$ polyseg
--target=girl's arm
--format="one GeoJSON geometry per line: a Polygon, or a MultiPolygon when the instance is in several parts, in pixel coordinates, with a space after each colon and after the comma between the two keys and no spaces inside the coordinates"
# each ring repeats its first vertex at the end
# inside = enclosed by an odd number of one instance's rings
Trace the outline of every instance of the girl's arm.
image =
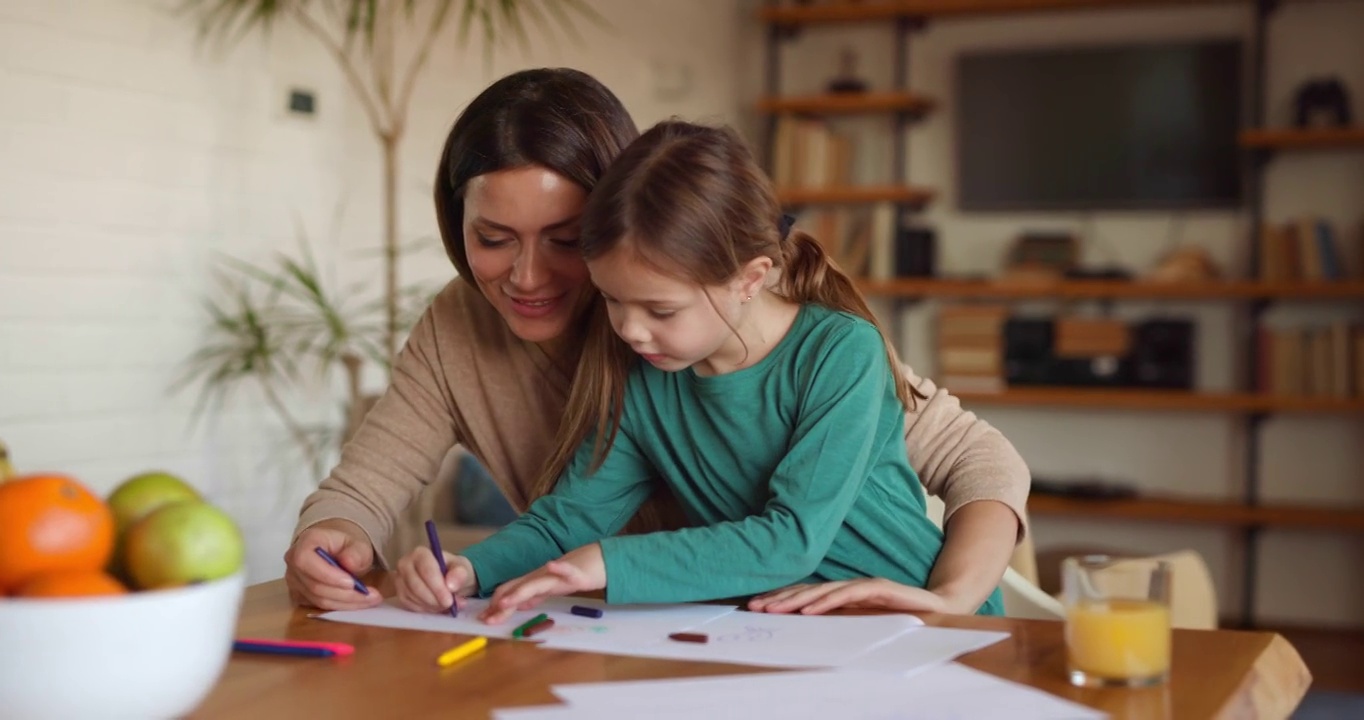
{"type": "Polygon", "coordinates": [[[487,593],[506,581],[523,575],[576,549],[618,532],[649,496],[651,489],[650,466],[626,431],[623,422],[601,466],[589,476],[594,440],[590,436],[580,447],[574,459],[551,493],[536,500],[524,514],[483,541],[467,548],[463,554],[473,565],[480,593],[487,593]]]}

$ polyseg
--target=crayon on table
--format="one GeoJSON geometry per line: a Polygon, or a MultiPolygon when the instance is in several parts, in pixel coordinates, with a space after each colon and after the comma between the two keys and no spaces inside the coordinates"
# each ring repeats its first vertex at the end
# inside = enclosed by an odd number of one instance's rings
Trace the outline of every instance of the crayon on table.
{"type": "Polygon", "coordinates": [[[354,654],[354,647],[345,643],[251,638],[234,639],[233,651],[263,654],[285,655],[303,657],[325,657],[346,656],[354,654]]]}
{"type": "Polygon", "coordinates": [[[458,662],[479,651],[484,649],[488,643],[487,638],[480,636],[466,642],[441,654],[437,660],[437,664],[442,667],[446,667],[458,662]]]}
{"type": "Polygon", "coordinates": [[[677,632],[679,633],[671,633],[668,637],[672,640],[682,642],[698,643],[703,644],[708,643],[708,635],[701,633],[677,632]]]}
{"type": "Polygon", "coordinates": [[[592,618],[599,618],[603,617],[603,612],[601,609],[584,606],[575,606],[577,605],[571,607],[570,612],[575,615],[592,618]]]}
{"type": "MultiPolygon", "coordinates": [[[[443,582],[447,574],[448,570],[440,544],[437,531],[433,520],[427,520],[425,525],[431,550],[436,558],[443,582]]],[[[453,618],[458,618],[457,600],[449,607],[449,613],[453,618]]]]}
{"type": "Polygon", "coordinates": [[[511,634],[513,638],[522,638],[526,630],[548,619],[546,614],[542,613],[512,630],[511,634]]]}
{"type": "Polygon", "coordinates": [[[314,551],[330,565],[345,572],[353,581],[353,585],[356,591],[365,595],[369,594],[365,584],[354,574],[345,568],[332,556],[327,551],[320,547],[316,547],[314,551]]]}
{"type": "Polygon", "coordinates": [[[524,630],[522,637],[531,637],[552,628],[555,624],[554,619],[546,619],[524,630]]]}

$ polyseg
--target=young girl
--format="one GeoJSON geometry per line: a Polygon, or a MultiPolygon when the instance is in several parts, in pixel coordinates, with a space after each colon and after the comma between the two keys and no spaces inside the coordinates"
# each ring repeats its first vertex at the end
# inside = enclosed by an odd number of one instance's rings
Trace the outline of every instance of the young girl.
{"type": "MultiPolygon", "coordinates": [[[[855,287],[808,234],[786,231],[774,191],[734,131],[668,121],[644,134],[612,165],[590,197],[582,221],[582,250],[616,336],[589,337],[563,430],[541,483],[554,487],[514,523],[450,560],[449,576],[442,578],[429,551],[419,548],[400,561],[397,584],[400,602],[414,609],[441,610],[448,586],[458,596],[494,592],[483,620],[494,623],[544,598],[605,588],[609,603],[684,602],[753,595],[796,583],[881,577],[922,589],[943,544],[942,532],[926,517],[924,494],[904,452],[904,413],[916,400],[890,345],[855,287]],[[677,499],[694,527],[637,535],[615,536],[653,489],[657,477],[677,499]]],[[[998,613],[1002,607],[997,590],[981,611],[998,613]]]]}

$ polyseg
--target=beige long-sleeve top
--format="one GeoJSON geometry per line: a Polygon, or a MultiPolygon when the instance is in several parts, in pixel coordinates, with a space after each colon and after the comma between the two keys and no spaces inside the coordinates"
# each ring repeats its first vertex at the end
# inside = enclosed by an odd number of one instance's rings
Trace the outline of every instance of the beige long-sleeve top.
{"type": "MultiPolygon", "coordinates": [[[[459,442],[481,461],[515,509],[523,512],[530,503],[530,488],[550,452],[569,396],[572,368],[559,367],[539,346],[519,339],[475,287],[457,277],[442,290],[418,322],[395,363],[391,384],[343,450],[338,466],[303,503],[295,534],[322,520],[344,517],[364,529],[379,555],[404,515],[403,511],[436,476],[446,453],[459,442]]],[[[976,500],[997,500],[1017,513],[1022,537],[1030,478],[1027,466],[1012,444],[997,430],[962,408],[958,399],[904,367],[909,378],[929,398],[906,415],[905,439],[908,457],[928,493],[944,499],[946,520],[959,508],[976,500]]]]}

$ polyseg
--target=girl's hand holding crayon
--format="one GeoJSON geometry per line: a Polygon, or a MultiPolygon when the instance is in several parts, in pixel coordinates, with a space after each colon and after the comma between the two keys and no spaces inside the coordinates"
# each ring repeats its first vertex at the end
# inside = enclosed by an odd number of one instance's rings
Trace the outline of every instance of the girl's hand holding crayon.
{"type": "Polygon", "coordinates": [[[396,596],[401,606],[412,611],[440,613],[446,612],[455,604],[462,608],[464,598],[477,592],[477,580],[472,565],[466,557],[443,553],[448,572],[442,577],[439,564],[431,550],[424,547],[417,547],[399,560],[395,577],[396,596]]]}
{"type": "Polygon", "coordinates": [[[882,578],[859,578],[859,579],[812,584],[797,584],[756,596],[749,601],[748,610],[756,612],[818,614],[841,608],[872,609],[906,612],[944,612],[948,610],[946,599],[932,591],[906,585],[882,578]]]}
{"type": "Polygon", "coordinates": [[[535,607],[545,598],[601,589],[606,586],[606,573],[601,548],[598,543],[592,543],[572,551],[532,572],[504,583],[497,588],[487,608],[480,617],[485,623],[492,624],[503,622],[515,612],[535,607]]]}

